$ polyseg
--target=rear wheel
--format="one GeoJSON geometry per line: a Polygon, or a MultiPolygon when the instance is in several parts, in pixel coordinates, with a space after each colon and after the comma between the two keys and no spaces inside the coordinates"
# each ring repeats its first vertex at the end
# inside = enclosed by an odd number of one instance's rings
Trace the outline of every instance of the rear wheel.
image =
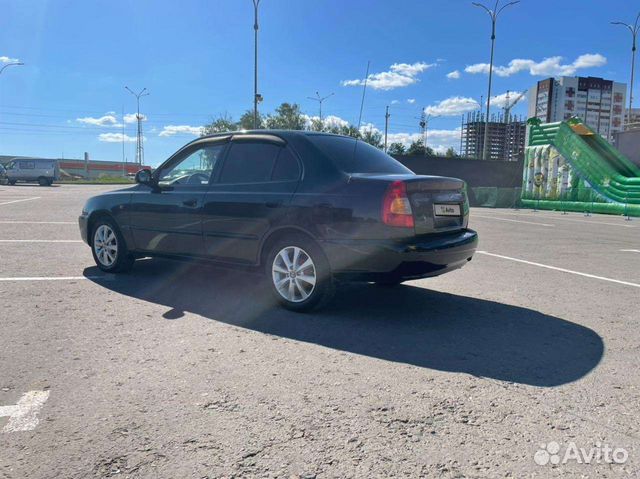
{"type": "Polygon", "coordinates": [[[43,177],[39,177],[38,180],[38,184],[41,186],[49,186],[49,182],[47,178],[43,177]]]}
{"type": "Polygon", "coordinates": [[[279,303],[288,309],[301,312],[313,310],[325,305],[333,295],[333,281],[329,264],[320,247],[313,241],[301,235],[293,235],[293,236],[276,241],[270,250],[266,264],[266,273],[269,279],[272,292],[279,303]]]}
{"type": "Polygon", "coordinates": [[[8,180],[9,185],[15,186],[14,185],[16,184],[16,180],[8,180]]]}
{"type": "Polygon", "coordinates": [[[126,272],[130,270],[135,260],[134,258],[128,251],[123,237],[114,221],[106,217],[98,218],[93,226],[92,245],[92,253],[97,266],[103,271],[113,273],[126,272]]]}

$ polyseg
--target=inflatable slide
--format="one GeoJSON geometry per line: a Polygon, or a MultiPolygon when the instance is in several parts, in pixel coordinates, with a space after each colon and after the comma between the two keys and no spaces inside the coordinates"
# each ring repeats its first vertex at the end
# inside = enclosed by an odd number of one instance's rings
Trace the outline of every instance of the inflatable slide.
{"type": "Polygon", "coordinates": [[[640,216],[640,168],[623,156],[605,140],[576,118],[565,122],[542,124],[538,119],[529,119],[529,143],[525,150],[522,197],[523,206],[533,208],[640,216]]]}

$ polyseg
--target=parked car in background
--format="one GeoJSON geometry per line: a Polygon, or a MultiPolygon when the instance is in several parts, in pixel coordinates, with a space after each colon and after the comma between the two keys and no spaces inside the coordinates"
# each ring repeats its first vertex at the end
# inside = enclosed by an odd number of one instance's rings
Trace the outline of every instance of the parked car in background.
{"type": "Polygon", "coordinates": [[[0,184],[7,184],[8,182],[7,178],[6,169],[2,163],[0,163],[0,184]]]}
{"type": "Polygon", "coordinates": [[[82,239],[90,245],[97,266],[105,272],[123,272],[130,268],[137,257],[156,256],[201,258],[231,265],[253,266],[264,270],[274,297],[287,308],[300,311],[313,308],[327,301],[340,281],[362,281],[393,285],[407,280],[435,276],[460,268],[472,258],[477,245],[477,233],[467,228],[469,211],[464,182],[458,179],[417,175],[380,150],[354,138],[330,134],[300,131],[259,131],[216,135],[195,140],[178,151],[153,172],[141,170],[136,177],[137,185],[131,188],[102,194],[88,200],[79,219],[82,239]]]}
{"type": "Polygon", "coordinates": [[[19,158],[9,162],[6,168],[7,172],[7,179],[9,184],[14,185],[18,182],[36,182],[41,186],[50,186],[53,182],[58,180],[60,175],[59,166],[57,160],[48,159],[26,158],[19,158]]]}

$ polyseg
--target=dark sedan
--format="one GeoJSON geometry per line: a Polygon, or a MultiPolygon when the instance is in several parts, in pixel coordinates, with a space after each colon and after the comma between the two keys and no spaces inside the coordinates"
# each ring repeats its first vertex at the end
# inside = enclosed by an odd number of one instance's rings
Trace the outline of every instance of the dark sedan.
{"type": "Polygon", "coordinates": [[[154,171],[142,170],[136,176],[137,186],[104,194],[89,199],[79,220],[82,237],[91,247],[96,264],[105,272],[123,272],[129,270],[136,258],[154,256],[199,258],[226,264],[263,268],[269,279],[274,296],[284,306],[294,310],[308,310],[327,302],[339,281],[364,281],[393,285],[407,280],[435,276],[459,268],[471,260],[477,245],[477,233],[467,228],[469,211],[464,182],[458,179],[417,175],[377,148],[349,137],[314,132],[261,130],[203,137],[187,144],[154,171]]]}

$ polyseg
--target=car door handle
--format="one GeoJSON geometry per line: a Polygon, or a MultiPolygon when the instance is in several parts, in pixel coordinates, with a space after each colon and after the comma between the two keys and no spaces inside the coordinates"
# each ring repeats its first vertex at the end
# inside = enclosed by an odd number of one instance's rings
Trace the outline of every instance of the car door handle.
{"type": "Polygon", "coordinates": [[[197,206],[197,200],[195,199],[187,199],[189,200],[185,200],[181,203],[185,206],[189,207],[193,207],[197,206]]]}
{"type": "Polygon", "coordinates": [[[265,206],[269,208],[277,208],[282,206],[284,204],[280,201],[269,201],[265,203],[265,206]]]}

